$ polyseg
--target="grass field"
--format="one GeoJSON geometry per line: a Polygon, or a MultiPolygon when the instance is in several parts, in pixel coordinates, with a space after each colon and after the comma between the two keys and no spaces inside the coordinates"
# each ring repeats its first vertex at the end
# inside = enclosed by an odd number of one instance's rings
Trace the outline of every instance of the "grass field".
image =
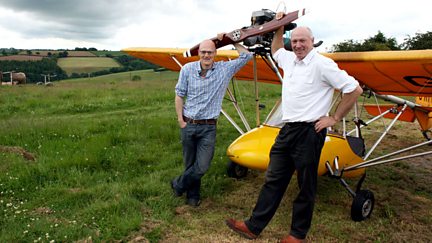
{"type": "MultiPolygon", "coordinates": [[[[264,178],[264,172],[252,171],[245,179],[237,180],[226,177],[226,148],[239,134],[223,117],[218,124],[217,146],[211,169],[203,178],[201,207],[193,208],[184,205],[184,198],[173,198],[168,182],[182,171],[181,145],[173,101],[177,74],[170,72],[135,71],[98,77],[55,82],[53,86],[39,86],[33,85],[0,87],[0,144],[11,149],[0,152],[0,242],[114,242],[274,242],[287,234],[290,223],[291,204],[297,189],[293,180],[275,217],[256,241],[244,240],[231,232],[223,222],[228,217],[244,219],[249,216],[264,178]],[[24,150],[36,157],[35,161],[27,160],[20,154],[24,150]],[[140,75],[141,81],[131,81],[131,76],[140,75]]],[[[358,223],[350,220],[351,199],[337,181],[327,177],[320,177],[313,224],[308,238],[309,242],[428,242],[432,237],[432,191],[431,187],[432,161],[430,157],[379,166],[369,169],[364,186],[375,192],[376,204],[371,219],[358,223]]],[[[389,147],[404,146],[423,139],[415,124],[401,123],[380,148],[378,153],[385,153],[389,147]]],[[[254,103],[253,84],[242,82],[236,88],[236,94],[249,119],[253,117],[254,103]]],[[[261,103],[266,104],[260,119],[268,113],[279,94],[279,87],[275,85],[260,85],[261,103]]],[[[367,136],[376,136],[376,128],[369,127],[363,131],[367,136]]],[[[225,100],[224,107],[232,115],[233,108],[225,100]]]]}
{"type": "Polygon", "coordinates": [[[107,69],[114,67],[121,67],[114,59],[106,57],[69,57],[67,58],[62,58],[58,59],[58,66],[64,70],[68,75],[75,73],[81,74],[82,73],[90,73],[107,69]]]}

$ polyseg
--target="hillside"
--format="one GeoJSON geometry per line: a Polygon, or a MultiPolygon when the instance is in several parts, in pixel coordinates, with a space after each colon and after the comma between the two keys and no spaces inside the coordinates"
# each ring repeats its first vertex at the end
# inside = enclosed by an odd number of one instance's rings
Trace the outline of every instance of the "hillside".
{"type": "Polygon", "coordinates": [[[158,67],[142,60],[131,57],[120,51],[96,51],[78,50],[72,51],[50,50],[23,50],[19,52],[15,51],[18,54],[0,56],[0,71],[7,72],[12,71],[25,73],[27,77],[27,83],[31,83],[44,82],[44,76],[49,75],[56,78],[53,81],[69,77],[70,78],[97,76],[112,73],[136,70],[140,70],[157,68],[158,67]],[[52,62],[55,62],[54,67],[52,62]]]}

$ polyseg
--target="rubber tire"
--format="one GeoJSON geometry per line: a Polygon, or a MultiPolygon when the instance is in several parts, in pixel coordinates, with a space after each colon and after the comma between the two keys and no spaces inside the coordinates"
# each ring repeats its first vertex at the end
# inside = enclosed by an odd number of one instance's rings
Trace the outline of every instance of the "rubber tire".
{"type": "Polygon", "coordinates": [[[248,172],[248,168],[235,163],[231,161],[228,164],[227,173],[229,177],[239,179],[246,177],[248,172]]]}
{"type": "Polygon", "coordinates": [[[374,201],[375,201],[373,192],[372,191],[366,190],[361,190],[356,193],[356,195],[353,200],[351,208],[351,217],[353,221],[359,222],[369,218],[372,213],[374,206],[374,201]]]}

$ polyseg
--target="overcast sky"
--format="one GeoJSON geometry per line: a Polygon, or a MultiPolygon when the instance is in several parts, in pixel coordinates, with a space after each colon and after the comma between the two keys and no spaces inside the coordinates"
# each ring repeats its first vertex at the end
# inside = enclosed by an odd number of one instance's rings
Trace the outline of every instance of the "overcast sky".
{"type": "MultiPolygon", "coordinates": [[[[220,32],[229,32],[235,29],[250,25],[250,18],[253,11],[265,8],[275,11],[281,1],[271,0],[0,0],[0,48],[35,49],[73,49],[77,47],[94,47],[98,49],[117,50],[129,47],[172,47],[189,48],[204,39],[211,38],[220,32]]],[[[377,0],[348,1],[344,0],[291,0],[285,1],[287,12],[306,7],[306,15],[295,22],[299,25],[307,25],[313,30],[316,40],[324,40],[324,45],[318,49],[323,52],[334,44],[351,39],[360,41],[373,36],[381,30],[387,38],[395,37],[400,45],[408,35],[413,36],[417,33],[432,31],[432,4],[430,0],[411,0],[407,1],[377,0]]]]}

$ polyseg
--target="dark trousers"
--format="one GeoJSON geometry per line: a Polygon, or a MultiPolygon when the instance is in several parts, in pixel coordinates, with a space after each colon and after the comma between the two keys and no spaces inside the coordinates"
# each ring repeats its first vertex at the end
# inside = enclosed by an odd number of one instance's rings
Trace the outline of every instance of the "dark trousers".
{"type": "Polygon", "coordinates": [[[213,157],[216,139],[216,125],[198,124],[190,124],[188,123],[186,127],[181,130],[181,137],[183,148],[184,172],[174,180],[174,188],[180,193],[186,192],[186,198],[200,200],[200,194],[201,178],[209,168],[213,157]]]}
{"type": "Polygon", "coordinates": [[[270,152],[270,162],[266,174],[265,181],[250,219],[245,222],[249,229],[254,233],[258,235],[267,225],[274,215],[282,199],[294,172],[297,171],[297,176],[299,192],[293,203],[292,214],[292,221],[290,234],[300,239],[304,239],[311,225],[313,211],[317,185],[317,176],[318,166],[321,150],[324,144],[326,133],[326,129],[318,133],[314,130],[314,123],[287,123],[280,131],[270,152]]]}

